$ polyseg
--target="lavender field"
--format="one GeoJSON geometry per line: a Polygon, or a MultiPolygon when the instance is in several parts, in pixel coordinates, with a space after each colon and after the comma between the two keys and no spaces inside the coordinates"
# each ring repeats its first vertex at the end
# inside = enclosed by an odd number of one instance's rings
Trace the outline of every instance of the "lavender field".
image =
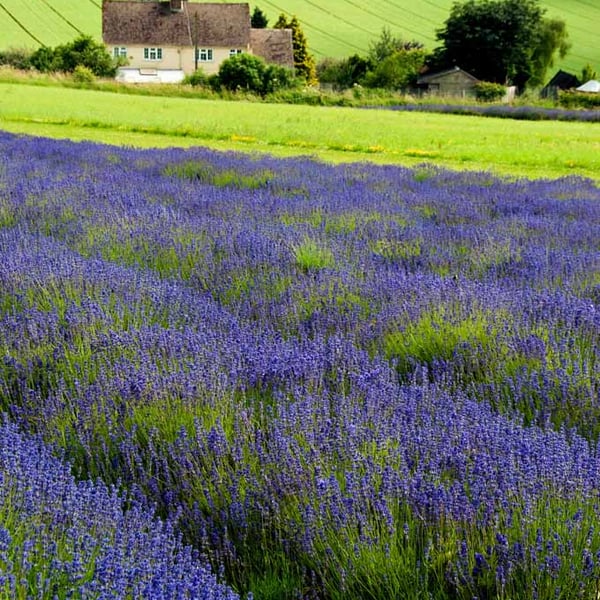
{"type": "Polygon", "coordinates": [[[359,164],[332,166],[304,159],[269,159],[197,149],[141,150],[0,134],[0,398],[4,421],[0,429],[0,598],[156,598],[333,600],[350,599],[595,599],[600,588],[600,190],[588,179],[533,180],[498,179],[488,174],[359,164]]]}

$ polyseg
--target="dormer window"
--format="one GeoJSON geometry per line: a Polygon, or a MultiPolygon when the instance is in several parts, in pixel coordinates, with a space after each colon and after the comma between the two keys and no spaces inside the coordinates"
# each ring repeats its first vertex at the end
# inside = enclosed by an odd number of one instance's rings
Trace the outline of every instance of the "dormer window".
{"type": "Polygon", "coordinates": [[[151,61],[158,61],[162,60],[162,48],[152,47],[144,48],[144,60],[151,61]]]}

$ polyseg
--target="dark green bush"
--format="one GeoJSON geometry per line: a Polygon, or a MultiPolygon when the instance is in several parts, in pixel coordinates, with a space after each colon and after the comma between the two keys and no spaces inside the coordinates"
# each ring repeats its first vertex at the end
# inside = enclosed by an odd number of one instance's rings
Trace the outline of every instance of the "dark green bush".
{"type": "Polygon", "coordinates": [[[30,61],[32,55],[32,51],[28,49],[18,48],[10,48],[0,52],[0,65],[9,66],[21,70],[26,70],[32,67],[30,61]]]}
{"type": "Polygon", "coordinates": [[[58,70],[55,66],[55,53],[54,49],[46,46],[43,46],[34,51],[29,60],[31,66],[38,71],[43,72],[50,72],[58,70]]]}
{"type": "Polygon", "coordinates": [[[416,48],[407,50],[403,49],[397,51],[381,60],[374,68],[367,73],[363,80],[363,85],[370,88],[376,88],[392,90],[397,90],[409,87],[415,84],[419,74],[425,62],[427,54],[424,50],[416,48]]]}
{"type": "Polygon", "coordinates": [[[334,89],[339,90],[348,89],[361,82],[367,73],[373,66],[370,61],[356,54],[343,59],[326,58],[317,65],[317,77],[322,84],[330,84],[334,89]]]}
{"type": "Polygon", "coordinates": [[[72,41],[54,48],[43,46],[34,52],[30,59],[31,66],[41,72],[48,72],[59,71],[71,73],[79,66],[87,67],[96,77],[114,77],[119,63],[115,62],[102,43],[96,41],[90,36],[82,34],[72,41]]]}
{"type": "Polygon", "coordinates": [[[218,82],[221,87],[233,91],[243,91],[263,95],[285,89],[294,87],[297,83],[292,71],[277,65],[268,64],[260,57],[245,53],[227,59],[221,64],[218,75],[218,82]]]}
{"type": "Polygon", "coordinates": [[[506,88],[503,84],[484,81],[479,81],[475,86],[475,96],[478,101],[485,102],[492,102],[500,100],[506,95],[506,88]]]}

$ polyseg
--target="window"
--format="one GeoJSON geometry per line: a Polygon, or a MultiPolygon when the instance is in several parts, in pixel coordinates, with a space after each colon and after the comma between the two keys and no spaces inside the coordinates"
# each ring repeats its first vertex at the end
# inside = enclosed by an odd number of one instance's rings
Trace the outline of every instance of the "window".
{"type": "Polygon", "coordinates": [[[114,58],[126,58],[127,56],[127,48],[125,47],[114,47],[113,50],[113,54],[114,58]]]}
{"type": "Polygon", "coordinates": [[[243,53],[242,49],[230,49],[229,52],[229,56],[232,57],[233,57],[243,53]]]}
{"type": "Polygon", "coordinates": [[[154,61],[158,61],[162,60],[162,48],[157,48],[152,47],[148,48],[144,48],[144,60],[154,61]]]}
{"type": "Polygon", "coordinates": [[[209,48],[196,48],[196,57],[199,62],[213,62],[213,49],[209,48]]]}

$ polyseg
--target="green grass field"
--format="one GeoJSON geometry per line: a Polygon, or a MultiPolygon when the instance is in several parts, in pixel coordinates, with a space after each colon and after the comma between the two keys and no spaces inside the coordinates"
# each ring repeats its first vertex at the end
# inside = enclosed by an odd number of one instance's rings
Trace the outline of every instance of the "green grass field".
{"type": "Polygon", "coordinates": [[[521,121],[480,117],[343,108],[319,107],[130,95],[79,89],[2,83],[0,87],[0,128],[13,132],[141,146],[204,146],[281,155],[313,155],[325,160],[353,162],[363,161],[407,165],[429,163],[454,169],[488,170],[501,174],[532,177],[554,177],[580,175],[600,180],[600,129],[598,124],[549,121],[521,121]]]}
{"type": "MultiPolygon", "coordinates": [[[[369,44],[379,36],[384,25],[405,38],[421,40],[430,49],[436,46],[435,31],[442,26],[449,13],[453,0],[421,0],[417,4],[411,0],[372,0],[368,3],[357,0],[329,0],[325,3],[308,0],[259,0],[250,3],[251,7],[257,5],[268,15],[271,25],[282,12],[297,15],[303,25],[311,50],[318,59],[328,56],[347,56],[355,53],[366,54],[369,44]]],[[[88,33],[100,39],[101,34],[101,0],[1,0],[0,5],[0,49],[10,47],[36,47],[41,44],[53,46],[70,40],[80,32],[88,33]]],[[[600,46],[597,42],[598,38],[597,25],[600,21],[600,3],[596,0],[541,0],[541,6],[547,9],[547,16],[566,20],[573,46],[569,55],[555,66],[578,74],[587,62],[600,70],[600,46]]]]}

